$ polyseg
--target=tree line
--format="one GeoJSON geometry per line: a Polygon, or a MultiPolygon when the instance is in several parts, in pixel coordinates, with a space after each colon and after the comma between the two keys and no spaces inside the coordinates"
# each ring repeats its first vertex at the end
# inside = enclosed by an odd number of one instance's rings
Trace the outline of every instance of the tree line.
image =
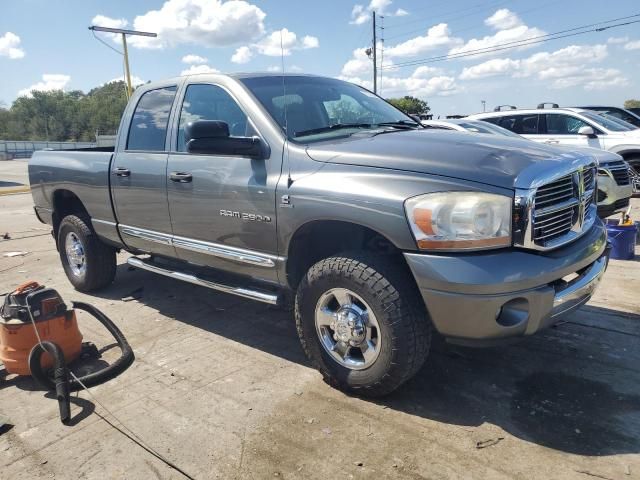
{"type": "Polygon", "coordinates": [[[30,95],[17,98],[9,108],[0,108],[0,140],[91,141],[95,141],[96,134],[107,135],[116,133],[123,112],[127,102],[124,81],[115,81],[93,89],[87,93],[77,90],[66,92],[61,90],[53,91],[33,91],[30,95]]]}

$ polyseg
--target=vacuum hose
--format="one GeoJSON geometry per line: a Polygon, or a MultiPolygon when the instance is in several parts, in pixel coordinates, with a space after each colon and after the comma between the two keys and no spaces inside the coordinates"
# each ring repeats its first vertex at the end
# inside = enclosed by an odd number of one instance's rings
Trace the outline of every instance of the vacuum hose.
{"type": "MultiPolygon", "coordinates": [[[[50,378],[41,366],[41,357],[45,350],[38,344],[31,350],[28,361],[32,376],[42,385],[50,390],[56,389],[60,402],[59,390],[61,381],[67,385],[67,406],[68,404],[68,392],[77,391],[85,387],[89,387],[101,384],[115,377],[127,369],[134,361],[134,353],[123,334],[113,322],[104,314],[93,306],[83,302],[72,302],[73,308],[86,311],[102,323],[113,336],[122,352],[120,357],[110,365],[103,369],[86,375],[77,379],[68,379],[67,370],[64,361],[64,355],[58,346],[51,342],[44,341],[42,344],[48,353],[52,355],[55,361],[55,379],[50,378]]],[[[64,423],[64,418],[61,405],[61,417],[64,423]]]]}

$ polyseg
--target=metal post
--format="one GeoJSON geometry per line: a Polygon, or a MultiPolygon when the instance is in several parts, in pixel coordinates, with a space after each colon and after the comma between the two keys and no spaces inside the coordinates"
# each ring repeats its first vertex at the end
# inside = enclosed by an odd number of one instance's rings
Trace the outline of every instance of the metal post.
{"type": "Polygon", "coordinates": [[[125,73],[127,86],[127,98],[130,99],[132,92],[132,85],[130,73],[128,53],[126,37],[126,33],[122,33],[123,50],[124,56],[125,73]]]}
{"type": "Polygon", "coordinates": [[[130,71],[126,38],[127,35],[131,35],[151,37],[157,37],[157,34],[152,32],[145,32],[114,28],[97,26],[90,26],[89,30],[108,33],[121,34],[123,43],[123,52],[125,68],[125,80],[127,88],[127,98],[130,98],[132,91],[132,85],[130,71]]]}
{"type": "Polygon", "coordinates": [[[376,22],[376,15],[375,11],[372,12],[373,26],[373,83],[373,87],[374,93],[377,93],[377,45],[376,22]]]}

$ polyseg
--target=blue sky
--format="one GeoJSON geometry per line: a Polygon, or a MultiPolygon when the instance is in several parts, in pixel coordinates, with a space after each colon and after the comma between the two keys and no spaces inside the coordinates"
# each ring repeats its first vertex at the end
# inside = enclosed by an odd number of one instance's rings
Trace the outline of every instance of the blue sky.
{"type": "MultiPolygon", "coordinates": [[[[86,0],[0,0],[0,101],[8,107],[17,96],[32,89],[88,89],[122,76],[122,58],[92,37],[87,28],[92,22],[159,32],[158,40],[132,39],[130,53],[133,76],[142,81],[157,80],[190,71],[261,71],[280,68],[280,37],[285,47],[286,70],[340,77],[371,87],[371,63],[363,51],[371,42],[370,10],[384,14],[384,65],[382,83],[382,96],[416,95],[428,101],[436,115],[478,112],[484,99],[489,109],[498,104],[532,106],[542,101],[553,101],[565,105],[592,103],[619,105],[627,98],[639,98],[640,23],[486,55],[404,66],[399,64],[521,40],[597,22],[640,13],[638,0],[539,0],[533,3],[528,0],[374,0],[274,1],[168,0],[108,1],[86,0]]],[[[104,34],[103,40],[119,50],[120,44],[104,34]]]]}

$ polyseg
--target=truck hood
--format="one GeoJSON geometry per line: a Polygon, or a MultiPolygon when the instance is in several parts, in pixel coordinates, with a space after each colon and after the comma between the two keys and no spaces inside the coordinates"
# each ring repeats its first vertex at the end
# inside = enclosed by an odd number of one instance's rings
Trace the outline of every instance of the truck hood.
{"type": "Polygon", "coordinates": [[[568,150],[583,154],[586,156],[589,156],[595,159],[598,165],[602,165],[613,162],[619,162],[624,158],[613,152],[596,148],[589,147],[585,147],[571,146],[568,145],[564,146],[560,145],[556,147],[564,150],[568,150]]]}
{"type": "Polygon", "coordinates": [[[560,164],[584,159],[584,154],[536,143],[529,140],[487,135],[472,135],[462,132],[435,130],[398,131],[374,135],[369,132],[358,133],[340,141],[312,144],[307,147],[307,153],[312,159],[322,162],[356,165],[437,175],[466,180],[510,189],[519,184],[517,176],[527,170],[529,174],[554,168],[549,162],[560,164]]]}

